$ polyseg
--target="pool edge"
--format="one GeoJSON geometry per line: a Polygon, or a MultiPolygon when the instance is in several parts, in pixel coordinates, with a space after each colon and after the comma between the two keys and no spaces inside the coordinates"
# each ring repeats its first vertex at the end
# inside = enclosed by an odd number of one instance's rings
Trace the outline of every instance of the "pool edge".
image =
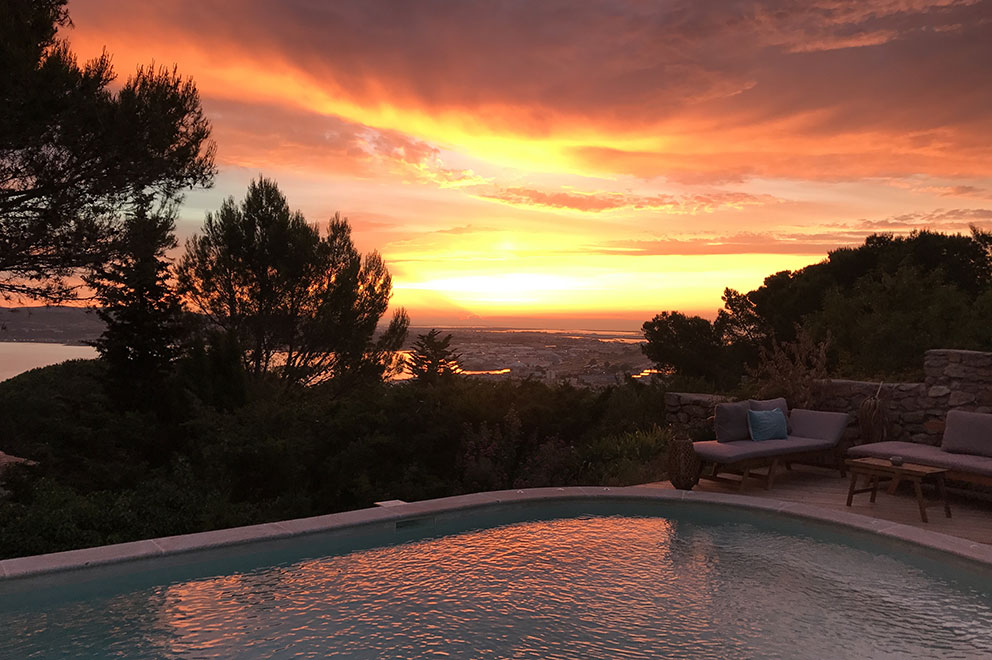
{"type": "Polygon", "coordinates": [[[318,516],[176,536],[172,536],[12,559],[0,560],[0,580],[9,580],[178,554],[365,526],[385,525],[445,513],[512,503],[583,499],[622,499],[675,502],[731,507],[808,520],[876,535],[880,537],[992,567],[992,546],[914,527],[868,517],[859,514],[825,509],[805,504],[731,494],[668,490],[642,486],[620,487],[586,487],[554,487],[484,492],[406,503],[388,507],[374,507],[318,516]]]}

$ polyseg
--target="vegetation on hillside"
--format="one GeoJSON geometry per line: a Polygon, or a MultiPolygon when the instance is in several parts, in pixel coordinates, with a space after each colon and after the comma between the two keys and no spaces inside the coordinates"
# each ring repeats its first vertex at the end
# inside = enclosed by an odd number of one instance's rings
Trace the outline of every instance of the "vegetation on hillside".
{"type": "Polygon", "coordinates": [[[277,382],[245,378],[238,353],[210,349],[179,361],[175,375],[162,386],[156,407],[123,408],[105,392],[107,366],[104,360],[78,361],[31,371],[0,384],[0,404],[5,428],[4,451],[38,461],[36,466],[16,466],[4,477],[7,494],[0,501],[0,557],[9,557],[361,508],[383,499],[415,500],[481,490],[551,485],[630,484],[660,479],[669,432],[664,429],[662,388],[634,381],[599,391],[529,381],[488,381],[460,378],[392,385],[372,380],[341,394],[324,385],[297,389],[288,397],[277,382]]]}

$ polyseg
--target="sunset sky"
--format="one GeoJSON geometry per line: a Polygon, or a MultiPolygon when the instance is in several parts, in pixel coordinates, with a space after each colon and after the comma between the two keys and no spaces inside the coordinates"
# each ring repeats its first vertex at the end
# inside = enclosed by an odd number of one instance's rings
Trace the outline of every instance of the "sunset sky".
{"type": "Polygon", "coordinates": [[[180,237],[191,235],[228,194],[241,199],[251,177],[271,176],[311,222],[323,222],[337,210],[350,219],[360,249],[381,251],[394,275],[394,304],[407,306],[416,325],[531,319],[632,327],[668,308],[713,316],[725,285],[749,291],[771,273],[816,262],[837,246],[859,244],[868,233],[928,228],[953,232],[992,224],[992,0],[825,0],[768,2],[456,0],[434,2],[279,0],[183,0],[156,2],[69,0],[74,28],[64,34],[82,60],[108,49],[122,80],[143,63],[173,65],[196,82],[214,131],[220,173],[212,189],[188,194],[179,225],[180,237]]]}

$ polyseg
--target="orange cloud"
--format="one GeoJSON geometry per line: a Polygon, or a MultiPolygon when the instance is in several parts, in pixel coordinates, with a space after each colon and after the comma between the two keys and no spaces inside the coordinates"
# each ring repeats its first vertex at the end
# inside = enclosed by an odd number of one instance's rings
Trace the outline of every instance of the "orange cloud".
{"type": "Polygon", "coordinates": [[[609,0],[572,5],[524,2],[396,6],[393,2],[352,2],[318,6],[299,0],[278,3],[220,1],[149,3],[128,9],[126,24],[116,3],[82,0],[73,7],[80,25],[87,21],[102,28],[102,44],[113,40],[116,51],[151,53],[157,37],[167,51],[180,50],[199,80],[204,72],[217,93],[262,99],[277,96],[303,107],[381,129],[408,132],[428,142],[490,156],[502,149],[507,163],[555,162],[561,168],[575,155],[575,167],[649,176],[696,172],[783,176],[796,171],[807,177],[871,176],[922,170],[988,176],[992,171],[987,107],[992,106],[992,87],[985,62],[992,60],[992,45],[982,24],[990,15],[987,1],[749,1],[716,7],[686,0],[657,5],[609,0]],[[599,161],[595,154],[631,154],[599,161]]]}

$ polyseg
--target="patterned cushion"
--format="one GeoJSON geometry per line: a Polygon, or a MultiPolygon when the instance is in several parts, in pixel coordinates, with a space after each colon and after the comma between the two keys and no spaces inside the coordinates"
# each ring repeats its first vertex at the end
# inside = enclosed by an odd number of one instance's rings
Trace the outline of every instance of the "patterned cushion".
{"type": "Polygon", "coordinates": [[[788,405],[785,398],[779,398],[764,400],[754,400],[752,399],[748,401],[748,407],[750,410],[763,411],[772,410],[777,408],[785,414],[787,421],[787,426],[789,433],[793,432],[788,420],[790,415],[788,405]]]}
{"type": "Polygon", "coordinates": [[[785,415],[781,409],[776,408],[772,410],[747,410],[748,427],[751,439],[756,442],[779,439],[786,439],[788,435],[786,419],[785,415]]]}

